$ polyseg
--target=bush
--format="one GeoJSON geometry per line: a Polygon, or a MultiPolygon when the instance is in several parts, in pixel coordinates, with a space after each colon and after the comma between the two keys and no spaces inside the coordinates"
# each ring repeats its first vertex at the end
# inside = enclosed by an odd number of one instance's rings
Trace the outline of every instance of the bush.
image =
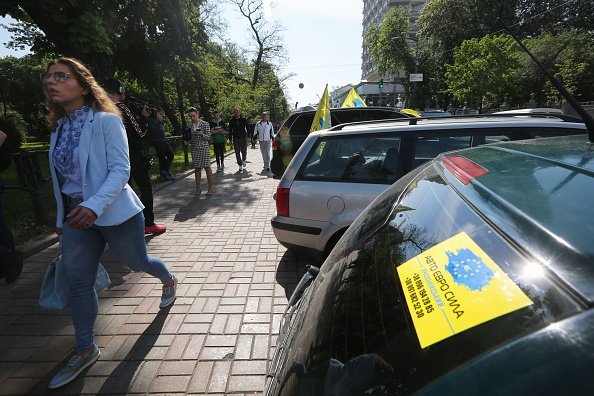
{"type": "Polygon", "coordinates": [[[11,152],[18,152],[22,143],[24,135],[19,131],[19,122],[23,120],[18,120],[18,116],[12,114],[5,117],[0,117],[0,130],[7,134],[7,139],[3,146],[6,151],[11,152]]]}

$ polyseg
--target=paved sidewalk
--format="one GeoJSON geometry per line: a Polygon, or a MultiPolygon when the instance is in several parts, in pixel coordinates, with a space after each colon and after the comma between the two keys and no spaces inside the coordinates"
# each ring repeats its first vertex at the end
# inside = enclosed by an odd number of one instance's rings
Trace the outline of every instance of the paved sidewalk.
{"type": "Polygon", "coordinates": [[[108,249],[101,260],[112,277],[112,286],[100,294],[100,310],[96,325],[97,343],[102,353],[101,359],[74,382],[52,393],[47,390],[49,380],[73,350],[74,340],[69,311],[53,312],[40,311],[37,304],[41,280],[47,264],[58,254],[55,245],[27,259],[22,277],[10,286],[0,282],[0,394],[222,394],[259,394],[263,391],[265,374],[274,349],[281,313],[307,262],[287,252],[274,238],[270,225],[275,206],[272,196],[278,182],[269,175],[261,174],[262,162],[259,150],[248,149],[249,173],[238,175],[233,155],[226,158],[226,174],[215,173],[215,195],[195,197],[193,175],[179,181],[155,194],[155,209],[157,222],[169,228],[165,234],[147,239],[150,254],[162,258],[180,280],[177,301],[170,310],[159,311],[158,305],[161,289],[158,280],[141,273],[131,273],[108,249]]]}

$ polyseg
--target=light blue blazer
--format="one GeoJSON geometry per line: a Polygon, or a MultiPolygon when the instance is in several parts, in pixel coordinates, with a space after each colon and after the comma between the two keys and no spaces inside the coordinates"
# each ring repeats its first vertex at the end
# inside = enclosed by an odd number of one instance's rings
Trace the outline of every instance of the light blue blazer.
{"type": "MultiPolygon", "coordinates": [[[[91,209],[98,217],[94,224],[101,226],[109,226],[121,224],[141,211],[144,207],[135,193],[127,183],[130,176],[130,166],[127,137],[121,119],[115,114],[104,112],[95,112],[91,110],[82,129],[79,144],[79,157],[82,182],[83,201],[81,205],[91,209]]],[[[58,122],[57,130],[51,134],[50,142],[49,161],[54,193],[57,205],[57,217],[56,226],[62,229],[65,211],[55,167],[53,162],[52,153],[57,142],[58,131],[66,120],[62,117],[58,122]]]]}

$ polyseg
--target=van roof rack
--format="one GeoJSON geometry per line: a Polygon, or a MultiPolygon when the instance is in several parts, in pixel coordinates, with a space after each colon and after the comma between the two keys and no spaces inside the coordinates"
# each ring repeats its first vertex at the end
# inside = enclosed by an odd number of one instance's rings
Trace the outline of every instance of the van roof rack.
{"type": "Polygon", "coordinates": [[[477,114],[440,116],[434,117],[428,116],[424,116],[417,118],[400,118],[377,120],[373,120],[354,122],[337,125],[329,129],[329,131],[339,131],[348,126],[353,126],[402,122],[408,122],[409,125],[417,125],[418,121],[423,121],[432,119],[445,121],[454,119],[491,119],[517,117],[528,118],[554,118],[565,122],[584,123],[584,121],[579,117],[566,114],[542,113],[507,113],[503,114],[477,114]]]}

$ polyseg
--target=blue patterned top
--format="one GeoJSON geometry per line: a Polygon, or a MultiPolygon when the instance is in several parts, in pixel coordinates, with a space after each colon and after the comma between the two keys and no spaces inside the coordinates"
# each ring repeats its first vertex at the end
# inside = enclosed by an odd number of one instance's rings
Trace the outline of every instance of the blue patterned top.
{"type": "Polygon", "coordinates": [[[71,115],[65,116],[65,122],[62,124],[59,138],[52,154],[54,165],[57,172],[61,192],[66,195],[75,198],[82,198],[82,179],[80,170],[79,153],[78,147],[82,130],[90,110],[89,106],[84,106],[79,109],[75,110],[71,115]]]}

